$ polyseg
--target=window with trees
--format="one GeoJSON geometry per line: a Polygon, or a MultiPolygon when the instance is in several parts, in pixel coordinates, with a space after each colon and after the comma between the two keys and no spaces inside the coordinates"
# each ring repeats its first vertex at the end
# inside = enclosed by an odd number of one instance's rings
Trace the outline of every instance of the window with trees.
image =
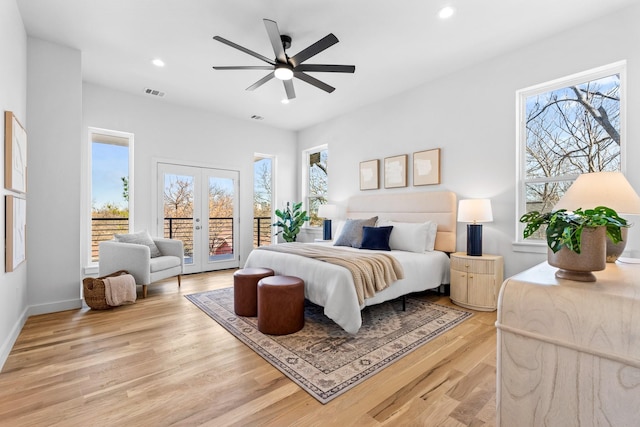
{"type": "MultiPolygon", "coordinates": [[[[542,212],[550,211],[577,177],[583,173],[603,171],[621,171],[623,163],[623,103],[625,66],[623,62],[608,66],[519,91],[518,95],[520,164],[519,169],[519,190],[517,218],[526,213],[534,210],[542,212]]],[[[518,223],[518,240],[522,241],[522,225],[518,223]]],[[[544,230],[538,230],[540,240],[544,235],[544,230]]]]}
{"type": "Polygon", "coordinates": [[[130,150],[132,149],[133,135],[120,132],[94,129],[90,133],[90,147],[91,207],[90,246],[89,263],[98,263],[98,248],[100,241],[111,240],[116,233],[128,233],[131,226],[131,213],[132,197],[130,176],[132,176],[130,168],[130,150]]]}
{"type": "Polygon", "coordinates": [[[306,164],[306,208],[308,214],[310,218],[309,225],[317,227],[322,225],[323,219],[318,217],[318,207],[322,204],[327,203],[328,195],[328,175],[327,171],[328,149],[326,145],[324,145],[305,152],[306,164]]]}
{"type": "Polygon", "coordinates": [[[254,159],[254,201],[253,205],[254,219],[254,225],[253,242],[255,247],[266,245],[272,243],[272,199],[273,195],[272,188],[272,178],[273,156],[255,154],[254,159]]]}

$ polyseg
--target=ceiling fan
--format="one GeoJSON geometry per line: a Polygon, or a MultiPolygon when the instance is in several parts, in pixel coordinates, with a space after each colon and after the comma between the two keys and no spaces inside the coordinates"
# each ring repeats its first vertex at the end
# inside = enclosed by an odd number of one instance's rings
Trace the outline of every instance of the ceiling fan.
{"type": "Polygon", "coordinates": [[[271,70],[268,74],[250,86],[246,90],[253,91],[275,77],[283,81],[288,100],[296,98],[292,78],[295,77],[329,93],[333,92],[335,88],[311,76],[305,72],[324,72],[355,73],[355,66],[349,65],[303,64],[303,62],[337,43],[338,39],[331,33],[290,58],[285,52],[291,45],[291,36],[281,35],[276,22],[268,19],[263,19],[276,58],[273,60],[223,38],[219,36],[212,37],[216,40],[257,58],[269,64],[262,66],[213,66],[217,70],[271,70]]]}

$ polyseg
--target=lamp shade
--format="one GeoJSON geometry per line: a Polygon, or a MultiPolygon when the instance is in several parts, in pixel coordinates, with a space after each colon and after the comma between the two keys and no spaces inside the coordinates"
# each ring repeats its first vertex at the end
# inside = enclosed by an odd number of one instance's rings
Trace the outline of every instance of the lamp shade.
{"type": "Polygon", "coordinates": [[[618,214],[622,213],[631,214],[640,214],[640,198],[636,192],[621,172],[595,172],[589,173],[581,174],[560,199],[554,207],[554,210],[562,209],[573,210],[578,208],[591,209],[601,205],[615,210],[618,214]]]}
{"type": "Polygon", "coordinates": [[[319,206],[318,211],[318,217],[321,218],[335,218],[337,214],[337,206],[332,204],[323,204],[319,206]]]}
{"type": "Polygon", "coordinates": [[[489,199],[469,199],[465,200],[460,200],[458,208],[458,216],[457,218],[458,222],[476,223],[481,222],[492,222],[493,220],[491,204],[489,199]]]}

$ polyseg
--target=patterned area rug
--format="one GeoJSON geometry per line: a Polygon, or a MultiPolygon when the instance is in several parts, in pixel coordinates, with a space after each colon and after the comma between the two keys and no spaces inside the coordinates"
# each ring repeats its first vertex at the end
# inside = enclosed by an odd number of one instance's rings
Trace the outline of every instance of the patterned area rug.
{"type": "Polygon", "coordinates": [[[431,303],[407,296],[406,311],[402,311],[402,302],[397,300],[365,308],[362,312],[363,325],[356,335],[349,334],[324,315],[323,308],[305,300],[305,327],[297,333],[281,336],[264,335],[257,328],[257,317],[242,317],[234,314],[233,288],[225,288],[185,296],[190,301],[319,401],[324,404],[375,374],[407,354],[470,317],[471,313],[454,308],[431,303]]]}

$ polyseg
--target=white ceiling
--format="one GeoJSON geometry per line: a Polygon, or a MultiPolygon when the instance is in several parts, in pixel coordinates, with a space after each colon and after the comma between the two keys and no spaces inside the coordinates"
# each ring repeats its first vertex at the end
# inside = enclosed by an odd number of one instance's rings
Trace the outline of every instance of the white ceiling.
{"type": "Polygon", "coordinates": [[[249,120],[252,115],[264,116],[262,123],[284,129],[299,130],[370,103],[398,94],[427,81],[588,21],[635,3],[639,0],[252,0],[17,0],[27,32],[31,36],[78,48],[82,53],[82,72],[85,81],[144,96],[145,87],[166,92],[165,98],[155,98],[157,102],[183,104],[249,120]],[[279,101],[286,96],[282,83],[274,79],[252,92],[244,90],[268,72],[264,71],[214,71],[212,65],[266,65],[259,60],[212,39],[218,35],[270,58],[274,57],[262,18],[275,19],[281,32],[293,38],[292,47],[286,52],[291,56],[330,33],[335,34],[340,42],[304,63],[356,65],[355,74],[315,73],[311,75],[337,88],[329,94],[299,80],[294,80],[297,98],[285,106],[279,101]],[[438,20],[437,13],[444,4],[453,6],[457,13],[447,21],[438,20]],[[150,63],[153,58],[162,58],[167,66],[159,69],[150,63]]]}

